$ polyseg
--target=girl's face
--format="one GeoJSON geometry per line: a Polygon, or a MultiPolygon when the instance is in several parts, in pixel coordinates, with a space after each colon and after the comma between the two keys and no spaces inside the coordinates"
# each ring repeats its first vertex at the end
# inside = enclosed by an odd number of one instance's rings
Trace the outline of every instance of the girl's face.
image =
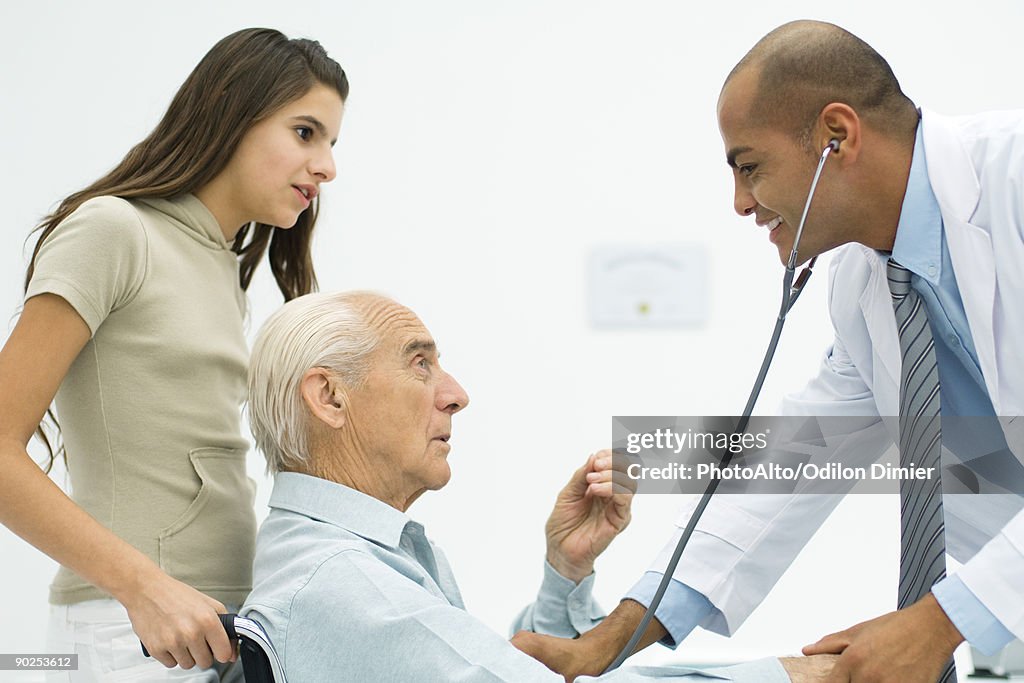
{"type": "Polygon", "coordinates": [[[242,139],[235,153],[222,171],[196,194],[218,220],[227,240],[231,241],[241,226],[254,221],[290,229],[318,193],[321,183],[332,181],[336,174],[332,149],[339,132],[344,104],[336,91],[319,83],[303,96],[287,104],[273,114],[252,126],[242,139]]]}

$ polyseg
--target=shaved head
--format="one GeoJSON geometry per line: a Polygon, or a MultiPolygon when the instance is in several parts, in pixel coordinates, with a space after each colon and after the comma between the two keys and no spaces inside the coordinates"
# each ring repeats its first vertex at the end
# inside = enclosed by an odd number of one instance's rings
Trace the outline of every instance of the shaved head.
{"type": "Polygon", "coordinates": [[[756,117],[764,124],[788,133],[807,147],[811,147],[810,133],[822,108],[833,102],[847,104],[868,124],[880,132],[898,138],[912,137],[917,123],[917,112],[914,103],[904,95],[888,63],[869,45],[844,29],[829,23],[813,21],[797,21],[782,25],[763,37],[731,71],[722,90],[739,74],[752,74],[756,79],[756,88],[745,116],[756,117]]]}

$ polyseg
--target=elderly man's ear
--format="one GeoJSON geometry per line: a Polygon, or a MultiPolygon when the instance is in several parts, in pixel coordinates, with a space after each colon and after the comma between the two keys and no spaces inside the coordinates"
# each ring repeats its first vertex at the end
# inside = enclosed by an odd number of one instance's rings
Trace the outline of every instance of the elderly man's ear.
{"type": "Polygon", "coordinates": [[[320,420],[325,426],[335,429],[341,428],[346,423],[347,403],[347,398],[344,388],[338,378],[326,368],[313,368],[304,373],[300,386],[300,390],[303,400],[313,416],[320,420]]]}

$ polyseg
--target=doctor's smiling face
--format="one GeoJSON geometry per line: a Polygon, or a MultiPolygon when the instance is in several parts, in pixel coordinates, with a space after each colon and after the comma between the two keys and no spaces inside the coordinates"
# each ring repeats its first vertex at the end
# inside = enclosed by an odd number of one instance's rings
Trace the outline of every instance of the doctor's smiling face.
{"type": "Polygon", "coordinates": [[[752,216],[776,246],[783,263],[787,263],[817,164],[830,140],[838,140],[839,148],[827,156],[799,244],[800,263],[843,244],[854,241],[884,252],[892,248],[907,183],[919,116],[914,103],[903,93],[887,62],[865,42],[835,25],[813,21],[795,21],[779,27],[762,38],[733,69],[720,92],[717,114],[728,162],[734,175],[734,208],[741,216],[752,216]]]}
{"type": "MultiPolygon", "coordinates": [[[[734,208],[740,216],[750,216],[767,231],[768,238],[777,248],[783,265],[788,261],[820,152],[803,143],[790,131],[773,124],[757,104],[758,73],[756,68],[748,68],[736,73],[724,86],[718,102],[718,119],[729,165],[734,177],[734,208]]],[[[828,185],[829,166],[827,162],[812,204],[800,245],[799,260],[803,262],[851,239],[842,234],[842,222],[839,216],[829,216],[830,196],[828,185]]]]}

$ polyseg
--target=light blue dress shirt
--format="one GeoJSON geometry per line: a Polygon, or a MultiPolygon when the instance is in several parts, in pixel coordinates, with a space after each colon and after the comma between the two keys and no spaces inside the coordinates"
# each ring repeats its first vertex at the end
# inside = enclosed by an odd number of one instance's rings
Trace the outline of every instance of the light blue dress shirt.
{"type": "MultiPolygon", "coordinates": [[[[984,432],[1002,441],[1001,432],[985,384],[952,265],[939,206],[930,185],[921,129],[919,124],[911,168],[892,255],[894,259],[912,272],[912,286],[924,302],[932,332],[941,388],[941,413],[945,416],[993,417],[992,428],[984,432]]],[[[935,585],[931,591],[947,615],[967,641],[986,654],[992,654],[1013,640],[1013,636],[957,577],[950,576],[935,585]]],[[[956,454],[982,442],[976,429],[969,434],[943,429],[943,444],[956,454]]]]}
{"type": "MultiPolygon", "coordinates": [[[[258,534],[253,589],[241,613],[261,624],[274,644],[290,683],[366,681],[430,683],[519,681],[561,683],[562,677],[520,651],[465,610],[455,579],[443,553],[428,540],[421,525],[383,502],[339,484],[296,473],[277,474],[268,515],[258,534]]],[[[518,616],[512,631],[525,630],[572,638],[596,625],[604,615],[591,597],[593,574],[577,585],[546,565],[538,599],[518,616]]],[[[598,678],[582,677],[578,681],[789,681],[777,659],[768,659],[737,666],[703,670],[684,667],[650,667],[621,669],[598,678]]]]}
{"type": "MultiPolygon", "coordinates": [[[[942,415],[995,417],[983,378],[950,258],[939,206],[930,185],[921,129],[919,124],[909,177],[892,255],[894,259],[912,272],[912,285],[924,301],[935,341],[936,360],[940,375],[942,415]]],[[[934,586],[932,592],[950,619],[967,641],[986,654],[992,654],[1014,639],[1012,635],[956,576],[950,576],[934,586]]],[[[663,642],[673,648],[716,609],[705,596],[680,581],[672,579],[655,615],[668,632],[663,642]]],[[[983,446],[990,452],[997,450],[988,439],[981,439],[977,433],[960,434],[943,431],[943,444],[955,452],[983,446]]],[[[663,574],[650,571],[625,596],[645,606],[649,605],[663,574]]],[[[1002,434],[995,423],[986,436],[1002,434]]]]}

